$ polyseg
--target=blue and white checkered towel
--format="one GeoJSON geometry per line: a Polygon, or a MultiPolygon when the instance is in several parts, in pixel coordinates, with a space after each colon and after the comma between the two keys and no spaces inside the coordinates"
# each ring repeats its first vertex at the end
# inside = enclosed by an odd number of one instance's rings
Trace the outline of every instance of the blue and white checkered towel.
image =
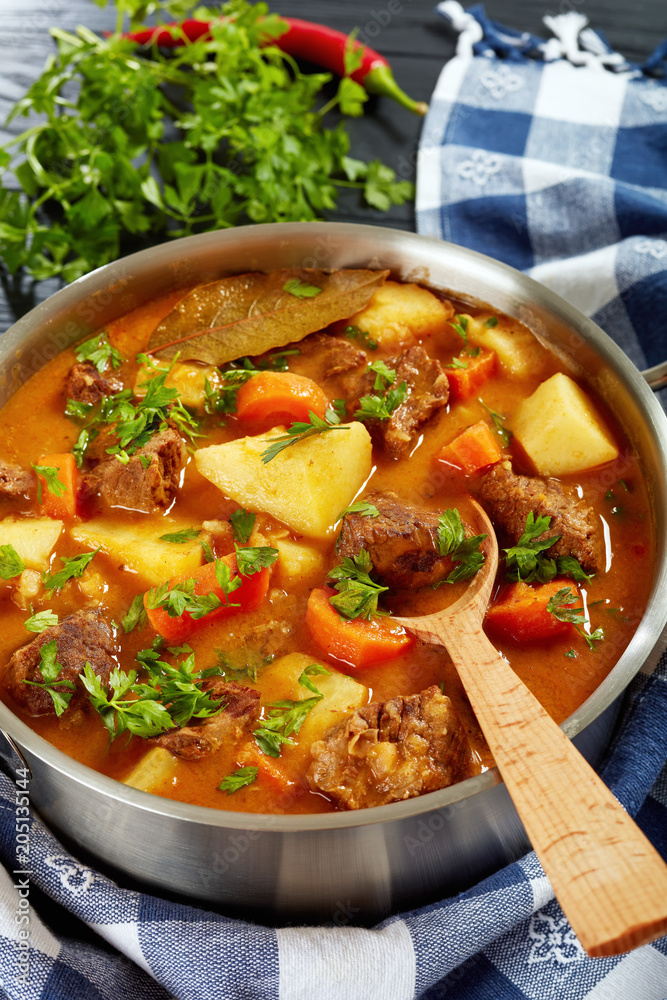
{"type": "MultiPolygon", "coordinates": [[[[0,995],[15,1000],[166,1000],[439,1000],[663,1000],[667,997],[667,939],[618,958],[591,960],[584,955],[532,853],[462,895],[388,920],[371,930],[349,927],[271,929],[118,887],[68,853],[35,816],[26,822],[23,789],[0,777],[0,995]]],[[[480,8],[472,18],[450,2],[444,5],[461,34],[461,48],[442,75],[424,129],[418,175],[419,231],[446,237],[527,269],[594,315],[640,365],[667,357],[660,305],[667,292],[667,87],[630,68],[591,33],[578,45],[578,25],[561,21],[552,44],[487,23],[480,8]]],[[[641,674],[630,688],[623,725],[603,770],[605,780],[667,858],[667,655],[654,671],[641,674]]]]}
{"type": "Polygon", "coordinates": [[[573,12],[544,19],[556,36],[546,43],[528,34],[520,35],[488,21],[481,6],[464,12],[458,3],[447,0],[436,9],[460,32],[457,54],[444,68],[436,86],[421,137],[417,177],[417,231],[480,251],[526,272],[566,298],[613,336],[640,369],[666,360],[667,351],[667,225],[667,43],[663,43],[643,69],[629,65],[589,28],[583,15],[573,12]]]}

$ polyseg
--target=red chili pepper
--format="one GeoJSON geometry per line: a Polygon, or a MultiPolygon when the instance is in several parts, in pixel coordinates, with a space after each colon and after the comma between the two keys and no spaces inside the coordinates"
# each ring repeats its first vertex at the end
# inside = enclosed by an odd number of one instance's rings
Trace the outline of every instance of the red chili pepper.
{"type": "MultiPolygon", "coordinates": [[[[282,17],[289,29],[277,38],[268,39],[266,44],[274,44],[287,54],[313,62],[342,77],[345,73],[345,52],[350,40],[344,33],[319,24],[294,18],[282,17]]],[[[350,76],[370,93],[390,97],[406,108],[420,115],[424,115],[428,107],[427,103],[414,101],[397,84],[388,61],[372,48],[354,42],[355,47],[363,49],[362,65],[350,76]]],[[[154,44],[168,48],[182,46],[186,41],[193,42],[209,33],[211,22],[189,19],[181,23],[173,22],[163,26],[124,34],[122,37],[142,45],[154,44]]]]}

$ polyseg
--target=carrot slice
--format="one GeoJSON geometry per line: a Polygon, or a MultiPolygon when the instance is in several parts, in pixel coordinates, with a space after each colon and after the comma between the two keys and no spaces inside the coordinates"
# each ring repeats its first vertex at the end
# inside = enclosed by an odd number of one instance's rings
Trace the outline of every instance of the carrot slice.
{"type": "Polygon", "coordinates": [[[497,357],[494,351],[483,351],[476,357],[472,357],[462,354],[461,359],[468,366],[464,368],[447,368],[447,374],[451,396],[455,400],[465,400],[476,394],[484,383],[495,372],[497,357]]]}
{"type": "Polygon", "coordinates": [[[228,565],[232,579],[239,575],[241,579],[241,586],[227,595],[218,583],[215,574],[215,563],[207,563],[197,569],[194,573],[179,576],[168,581],[170,589],[190,579],[194,580],[194,594],[199,595],[207,595],[212,593],[221,599],[222,605],[196,620],[186,611],[179,616],[172,618],[164,607],[150,608],[148,604],[150,591],[144,595],[144,604],[150,625],[169,643],[179,644],[200,628],[226,617],[253,610],[259,607],[268,590],[269,578],[269,568],[263,568],[248,577],[238,573],[235,554],[223,556],[221,561],[228,565]]]}
{"type": "Polygon", "coordinates": [[[448,444],[435,456],[437,460],[448,464],[462,471],[467,475],[471,475],[490,465],[494,464],[502,459],[502,452],[497,438],[493,433],[486,422],[480,421],[464,430],[448,444]]]}
{"type": "Polygon", "coordinates": [[[500,598],[487,610],[485,622],[489,629],[500,636],[520,642],[533,641],[554,638],[571,631],[575,628],[571,623],[559,621],[547,608],[548,601],[563,587],[571,587],[573,595],[572,606],[581,599],[578,590],[571,580],[560,578],[544,584],[513,583],[501,592],[500,598]]]}
{"type": "Polygon", "coordinates": [[[417,640],[389,616],[370,619],[343,620],[329,601],[334,592],[331,588],[315,588],[310,595],[306,612],[306,622],[314,638],[326,653],[346,663],[351,672],[397,656],[411,648],[417,640]]]}
{"type": "Polygon", "coordinates": [[[77,516],[77,495],[80,475],[76,465],[76,461],[73,453],[56,453],[42,456],[37,465],[45,467],[55,468],[57,472],[57,481],[52,481],[52,489],[48,484],[48,478],[37,472],[41,488],[41,510],[43,514],[54,519],[63,520],[70,520],[77,516]],[[51,492],[53,487],[57,492],[51,492]]]}
{"type": "Polygon", "coordinates": [[[291,373],[271,372],[263,372],[254,376],[239,389],[237,397],[237,415],[240,420],[255,423],[269,423],[273,426],[278,423],[290,424],[297,421],[308,422],[311,409],[318,416],[323,417],[330,402],[320,387],[313,381],[307,377],[291,373]]]}

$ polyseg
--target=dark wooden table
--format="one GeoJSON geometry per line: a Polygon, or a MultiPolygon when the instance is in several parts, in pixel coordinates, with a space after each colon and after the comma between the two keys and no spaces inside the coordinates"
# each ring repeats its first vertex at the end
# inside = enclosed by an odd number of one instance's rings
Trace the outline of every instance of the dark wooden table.
{"type": "MultiPolygon", "coordinates": [[[[347,32],[358,26],[375,47],[390,59],[399,83],[413,98],[428,101],[443,63],[454,53],[454,38],[442,20],[433,13],[434,0],[400,0],[389,5],[383,0],[321,0],[317,3],[306,0],[284,0],[271,6],[284,14],[314,20],[347,32]]],[[[102,10],[86,0],[0,0],[0,123],[38,74],[54,46],[47,29],[54,25],[70,30],[83,23],[99,33],[114,26],[113,9],[102,10]]],[[[538,34],[547,34],[541,22],[543,14],[579,10],[586,14],[592,26],[604,33],[612,45],[633,61],[643,61],[661,39],[667,37],[667,3],[663,0],[585,0],[532,0],[487,0],[486,11],[490,17],[512,27],[538,34]]],[[[373,98],[363,119],[349,121],[353,156],[365,159],[381,158],[405,178],[414,179],[415,154],[422,120],[388,100],[373,98]]],[[[32,307],[59,288],[58,280],[35,283],[25,277],[9,278],[0,265],[0,333],[32,307]]],[[[360,221],[410,230],[415,229],[413,205],[403,205],[382,213],[361,206],[355,192],[345,192],[330,218],[345,221],[360,221]]],[[[9,129],[14,135],[26,127],[26,119],[18,119],[9,129]]],[[[0,131],[0,144],[9,133],[0,131]]]]}

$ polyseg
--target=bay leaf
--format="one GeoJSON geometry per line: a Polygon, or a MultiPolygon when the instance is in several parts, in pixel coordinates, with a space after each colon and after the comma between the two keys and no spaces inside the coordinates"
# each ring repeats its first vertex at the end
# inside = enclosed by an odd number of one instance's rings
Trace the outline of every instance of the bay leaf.
{"type": "Polygon", "coordinates": [[[253,272],[229,277],[196,287],[181,300],[152,333],[147,350],[161,358],[171,358],[178,354],[181,360],[194,359],[220,366],[241,356],[255,356],[301,339],[357,312],[365,307],[376,289],[383,284],[389,272],[364,269],[342,269],[331,273],[316,269],[291,268],[262,272],[253,272]],[[285,290],[285,285],[295,281],[322,289],[319,293],[310,297],[300,297],[285,290]]]}

